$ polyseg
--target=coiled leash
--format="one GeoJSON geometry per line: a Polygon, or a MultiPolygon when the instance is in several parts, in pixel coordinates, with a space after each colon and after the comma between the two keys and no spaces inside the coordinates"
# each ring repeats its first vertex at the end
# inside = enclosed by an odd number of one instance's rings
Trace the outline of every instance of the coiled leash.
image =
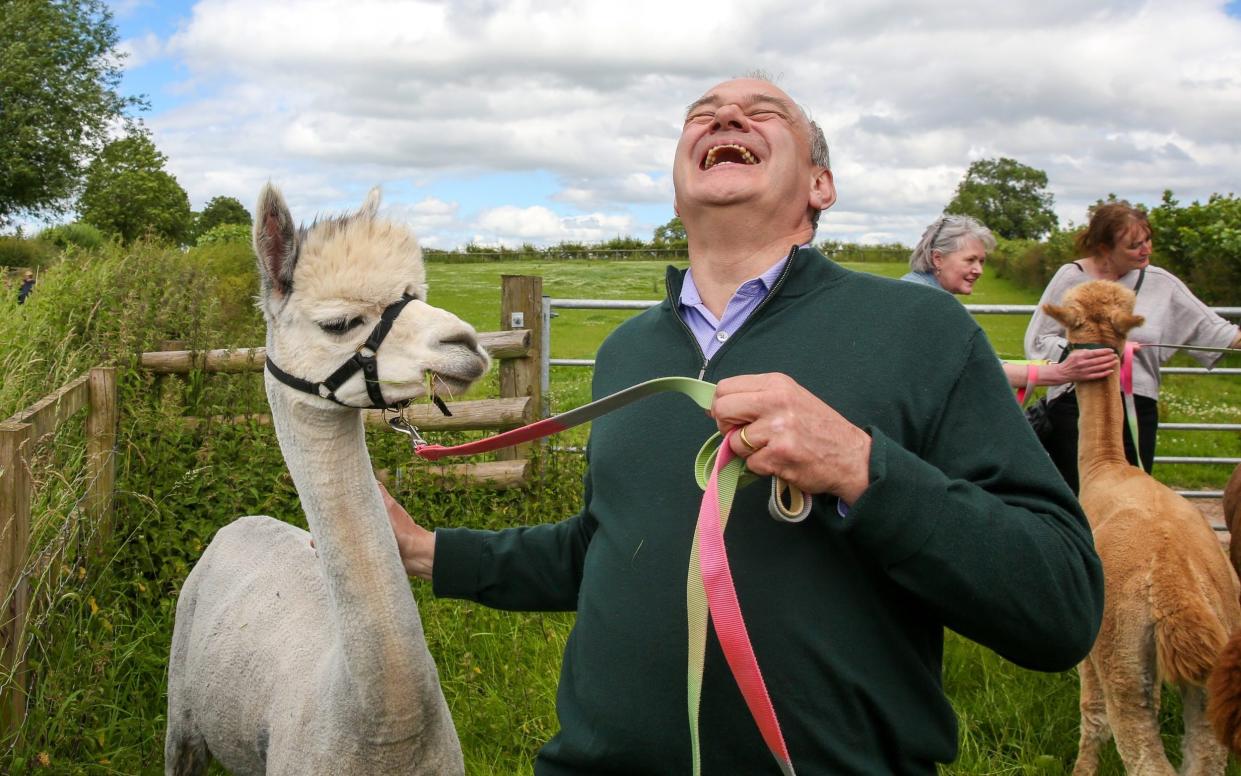
{"type": "MultiPolygon", "coordinates": [[[[730,443],[736,427],[722,436],[716,432],[701,448],[695,459],[695,477],[704,491],[689,557],[686,598],[688,618],[688,704],[693,774],[701,774],[699,715],[705,665],[707,622],[711,621],[727,662],[760,733],[784,776],[796,774],[742,617],[727,558],[724,533],[736,490],[759,477],[745,469],[745,461],[733,453],[730,443]]],[[[402,416],[388,421],[393,429],[410,435],[416,456],[429,460],[489,452],[561,432],[646,397],[667,391],[683,393],[704,409],[710,409],[715,387],[712,383],[685,377],[668,377],[646,381],[567,412],[478,441],[447,447],[428,444],[402,416]]],[[[802,522],[809,514],[812,502],[799,489],[773,477],[768,506],[772,517],[783,522],[802,522]]]]}

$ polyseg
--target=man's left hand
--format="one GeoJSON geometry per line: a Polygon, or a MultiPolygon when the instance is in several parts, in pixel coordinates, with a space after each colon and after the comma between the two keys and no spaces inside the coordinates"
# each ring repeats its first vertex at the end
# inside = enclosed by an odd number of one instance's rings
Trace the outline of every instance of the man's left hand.
{"type": "Polygon", "coordinates": [[[738,433],[733,435],[731,445],[735,454],[746,459],[746,466],[755,474],[777,476],[808,494],[833,494],[849,505],[855,503],[868,486],[871,439],[867,433],[847,420],[834,409],[784,374],[769,373],[726,378],[717,385],[711,413],[722,433],[735,426],[745,429],[745,440],[738,433]]]}

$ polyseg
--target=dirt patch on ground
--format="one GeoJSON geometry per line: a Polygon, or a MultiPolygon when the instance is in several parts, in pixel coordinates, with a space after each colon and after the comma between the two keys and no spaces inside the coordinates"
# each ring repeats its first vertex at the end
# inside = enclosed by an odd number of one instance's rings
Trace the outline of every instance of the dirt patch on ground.
{"type": "Polygon", "coordinates": [[[1223,547],[1228,548],[1230,536],[1227,530],[1223,512],[1223,504],[1222,499],[1191,499],[1190,501],[1197,507],[1215,530],[1223,547]]]}
{"type": "Polygon", "coordinates": [[[1224,526],[1223,505],[1222,499],[1193,499],[1191,502],[1200,510],[1212,525],[1224,526]]]}

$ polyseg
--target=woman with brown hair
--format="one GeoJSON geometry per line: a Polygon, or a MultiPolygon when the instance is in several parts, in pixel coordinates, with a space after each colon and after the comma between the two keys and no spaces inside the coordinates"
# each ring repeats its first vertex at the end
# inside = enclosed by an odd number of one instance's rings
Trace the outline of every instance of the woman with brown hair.
{"type": "MultiPolygon", "coordinates": [[[[1152,250],[1151,229],[1145,212],[1122,201],[1099,206],[1075,242],[1083,258],[1060,267],[1045,289],[1027,329],[1024,342],[1027,357],[1058,361],[1065,356],[1067,343],[1062,325],[1042,312],[1043,303],[1058,303],[1069,288],[1094,279],[1113,280],[1137,293],[1135,312],[1145,318],[1145,323],[1128,335],[1133,342],[1216,347],[1241,347],[1241,329],[1214,313],[1173,274],[1150,263],[1152,250]]],[[[1158,421],[1159,367],[1175,353],[1173,348],[1138,348],[1133,360],[1133,390],[1139,440],[1136,449],[1127,424],[1123,435],[1127,460],[1138,466],[1139,458],[1147,472],[1152,471],[1158,421]]],[[[1077,453],[1078,431],[1078,407],[1071,383],[1049,389],[1048,417],[1052,428],[1043,441],[1048,453],[1075,494],[1078,490],[1077,453]]],[[[1188,350],[1204,367],[1212,367],[1223,354],[1215,352],[1188,350]]]]}

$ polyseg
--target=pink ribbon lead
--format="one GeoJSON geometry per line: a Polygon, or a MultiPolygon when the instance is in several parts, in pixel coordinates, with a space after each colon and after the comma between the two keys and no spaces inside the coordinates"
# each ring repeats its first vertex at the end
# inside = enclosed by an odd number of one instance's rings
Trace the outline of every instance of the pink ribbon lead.
{"type": "Polygon", "coordinates": [[[705,668],[705,631],[708,614],[729,667],[765,743],[785,776],[795,776],[793,765],[743,620],[726,553],[724,531],[744,462],[734,456],[730,442],[737,429],[731,429],[724,435],[701,502],[687,587],[690,653],[689,666],[691,739],[694,775],[700,774],[700,755],[698,715],[703,673],[705,668]]]}

